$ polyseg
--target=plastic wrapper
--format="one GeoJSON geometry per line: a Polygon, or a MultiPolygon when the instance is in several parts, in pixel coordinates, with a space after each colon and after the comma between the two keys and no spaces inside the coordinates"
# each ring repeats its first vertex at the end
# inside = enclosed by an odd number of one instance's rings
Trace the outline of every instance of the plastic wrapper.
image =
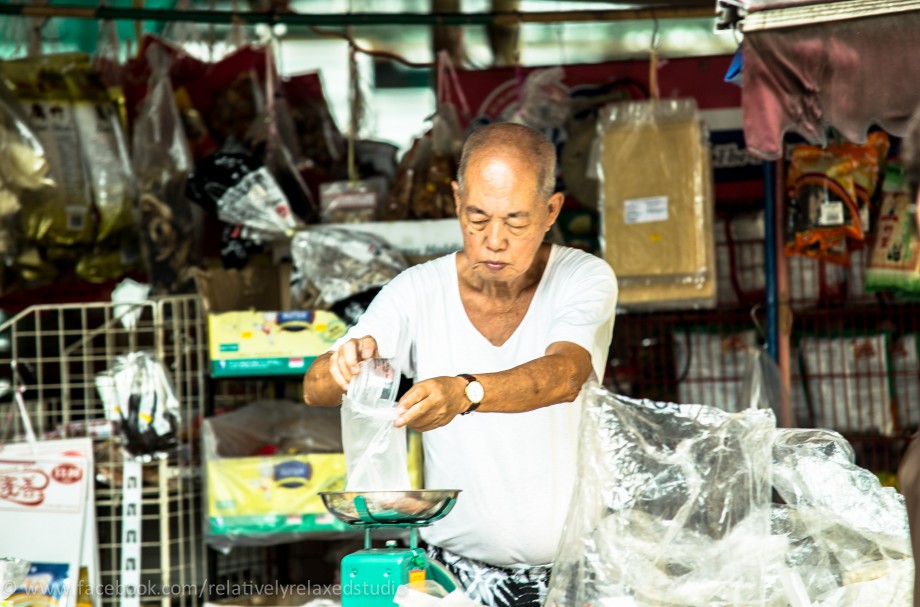
{"type": "Polygon", "coordinates": [[[224,553],[240,545],[272,545],[302,539],[318,532],[341,531],[345,526],[336,523],[323,505],[319,491],[343,491],[345,482],[345,465],[343,461],[339,411],[333,408],[312,408],[298,402],[274,400],[255,401],[231,412],[205,419],[202,425],[202,446],[206,481],[207,543],[224,553]]]}
{"type": "Polygon", "coordinates": [[[586,386],[579,459],[580,472],[553,572],[546,604],[555,607],[585,607],[589,605],[763,607],[910,605],[912,566],[904,501],[892,488],[883,488],[872,473],[853,465],[853,450],[839,434],[823,430],[775,430],[770,411],[753,409],[733,415],[709,407],[631,400],[607,392],[596,386],[586,386]],[[772,504],[771,486],[782,500],[772,504]]]}
{"type": "Polygon", "coordinates": [[[398,428],[393,424],[398,416],[395,405],[401,374],[399,366],[392,360],[377,358],[361,362],[359,372],[351,381],[341,407],[342,439],[347,468],[347,491],[397,491],[410,489],[406,428],[398,428]]]}
{"type": "Polygon", "coordinates": [[[258,250],[259,245],[289,237],[299,225],[279,184],[262,160],[250,149],[240,143],[229,143],[203,161],[190,173],[186,193],[190,199],[207,210],[214,212],[225,225],[222,242],[222,257],[227,267],[242,267],[248,259],[248,253],[253,249],[258,250]],[[240,240],[252,242],[256,246],[247,248],[240,240]],[[227,261],[233,257],[240,258],[239,263],[227,261]]]}
{"type": "Polygon", "coordinates": [[[135,226],[134,214],[136,195],[135,180],[117,105],[111,99],[98,74],[85,67],[66,70],[65,76],[73,102],[73,119],[77,130],[81,156],[85,166],[86,178],[98,218],[96,241],[101,242],[135,226]]]}
{"type": "Polygon", "coordinates": [[[95,384],[107,418],[116,425],[125,448],[131,455],[143,459],[165,456],[177,447],[180,426],[179,403],[164,369],[151,355],[145,352],[136,352],[118,358],[111,369],[96,376],[95,384]]]}
{"type": "Polygon", "coordinates": [[[277,80],[272,51],[265,50],[265,79],[264,100],[258,95],[262,105],[256,120],[247,134],[246,140],[258,157],[263,158],[265,166],[284,194],[285,203],[294,216],[290,220],[300,220],[307,223],[317,223],[319,218],[319,208],[300,173],[300,166],[306,162],[301,152],[290,108],[277,80]]]}
{"type": "Polygon", "coordinates": [[[151,285],[156,294],[170,294],[186,292],[192,288],[192,281],[187,269],[197,264],[198,257],[193,209],[185,195],[186,180],[192,165],[192,159],[169,77],[169,59],[158,46],[150,46],[147,51],[152,70],[147,95],[141,104],[134,125],[132,147],[135,173],[138,181],[141,230],[141,242],[151,285]]]}
{"type": "Polygon", "coordinates": [[[889,435],[894,433],[895,426],[892,414],[889,374],[888,334],[836,337],[805,337],[800,340],[799,346],[813,425],[842,432],[868,433],[889,435]]]}
{"type": "Polygon", "coordinates": [[[429,137],[419,137],[414,140],[412,145],[399,163],[389,194],[381,211],[381,219],[385,221],[406,220],[409,216],[412,204],[413,194],[416,177],[422,164],[423,157],[427,157],[428,152],[427,148],[431,143],[429,137]]]}
{"type": "Polygon", "coordinates": [[[23,191],[21,200],[23,208],[22,221],[25,236],[32,242],[47,246],[68,247],[78,245],[92,245],[96,237],[91,188],[87,179],[73,100],[65,74],[66,70],[77,69],[87,61],[86,56],[71,54],[18,60],[5,63],[0,71],[12,84],[17,98],[26,109],[32,129],[42,145],[54,185],[23,191]]]}
{"type": "Polygon", "coordinates": [[[920,293],[920,236],[918,236],[916,217],[917,210],[915,201],[911,197],[909,187],[902,174],[899,166],[890,166],[885,179],[883,196],[875,230],[875,237],[869,251],[865,279],[865,289],[870,292],[885,290],[892,290],[908,293],[920,293]]]}
{"type": "Polygon", "coordinates": [[[757,344],[754,331],[734,332],[710,332],[702,328],[695,327],[676,332],[673,337],[675,349],[674,365],[679,381],[678,386],[678,400],[683,403],[701,404],[715,407],[724,411],[737,412],[749,405],[738,399],[748,363],[749,351],[757,344]]]}
{"type": "Polygon", "coordinates": [[[838,433],[821,430],[783,429],[777,431],[774,439],[773,485],[785,505],[776,507],[774,515],[774,533],[786,535],[790,546],[785,559],[786,575],[801,582],[798,586],[806,592],[794,604],[844,607],[856,607],[862,605],[911,605],[913,565],[904,499],[892,487],[883,487],[874,474],[855,465],[852,447],[838,433]]]}
{"type": "Polygon", "coordinates": [[[567,87],[563,83],[565,72],[560,66],[546,69],[534,70],[528,75],[520,90],[521,102],[509,121],[519,123],[541,131],[549,131],[562,128],[568,119],[571,105],[567,87]]]}
{"type": "Polygon", "coordinates": [[[386,189],[386,180],[380,177],[357,181],[353,183],[346,181],[330,182],[320,186],[320,196],[321,220],[325,223],[344,223],[367,222],[377,220],[386,189]]]}
{"type": "Polygon", "coordinates": [[[835,144],[825,149],[812,146],[797,146],[792,152],[787,181],[789,204],[785,251],[786,255],[803,255],[843,265],[849,265],[847,240],[862,242],[869,228],[870,200],[877,186],[880,167],[888,151],[888,138],[884,133],[873,133],[865,145],[835,144]]]}
{"type": "Polygon", "coordinates": [[[407,267],[407,263],[402,253],[378,237],[366,233],[331,227],[322,227],[298,232],[291,241],[291,252],[299,280],[292,287],[292,295],[296,301],[302,301],[304,294],[312,289],[316,290],[316,303],[321,306],[329,306],[357,294],[386,284],[407,267]]]}
{"type": "Polygon", "coordinates": [[[585,408],[582,419],[578,479],[550,582],[546,605],[584,607],[591,604],[650,606],[655,605],[699,606],[764,605],[768,590],[765,575],[769,561],[784,553],[785,541],[770,538],[770,468],[773,415],[765,410],[732,415],[711,407],[640,401],[612,394],[593,384],[584,387],[585,408]]]}
{"type": "MultiPolygon", "coordinates": [[[[29,126],[28,117],[12,91],[5,82],[0,82],[0,177],[5,191],[32,190],[54,185],[49,176],[49,166],[42,143],[29,126]]],[[[7,215],[8,205],[4,204],[0,209],[0,214],[7,215]]]]}
{"type": "Polygon", "coordinates": [[[599,180],[603,255],[617,274],[620,291],[618,305],[625,308],[713,307],[716,301],[715,251],[713,233],[713,179],[707,135],[692,99],[616,103],[605,107],[598,121],[598,135],[593,153],[599,180]]]}

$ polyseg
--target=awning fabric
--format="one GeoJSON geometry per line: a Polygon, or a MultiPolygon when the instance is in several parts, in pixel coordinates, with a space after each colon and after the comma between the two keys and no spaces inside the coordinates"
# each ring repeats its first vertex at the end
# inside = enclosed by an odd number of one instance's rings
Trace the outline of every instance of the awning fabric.
{"type": "MultiPolygon", "coordinates": [[[[904,4],[889,2],[896,10],[886,14],[884,2],[877,2],[875,16],[855,18],[844,13],[837,22],[828,17],[828,12],[818,24],[790,27],[788,19],[776,29],[769,28],[771,19],[763,19],[758,23],[766,28],[746,31],[743,46],[743,123],[748,152],[765,159],[777,159],[781,154],[784,133],[793,130],[814,144],[825,144],[829,126],[851,141],[863,142],[870,127],[876,125],[895,135],[903,135],[910,117],[920,102],[920,10],[903,12],[904,4]]],[[[767,0],[751,0],[751,17],[774,6],[781,4],[767,0]]],[[[857,5],[838,1],[824,4],[824,10],[857,5]]],[[[803,0],[781,0],[783,6],[809,4],[803,0]]],[[[783,19],[772,19],[776,23],[783,23],[783,19]]]]}

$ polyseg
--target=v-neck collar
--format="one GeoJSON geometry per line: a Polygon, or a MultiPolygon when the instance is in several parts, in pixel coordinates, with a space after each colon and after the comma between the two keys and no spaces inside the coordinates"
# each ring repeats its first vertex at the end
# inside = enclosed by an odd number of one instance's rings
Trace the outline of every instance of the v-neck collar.
{"type": "Polygon", "coordinates": [[[469,317],[460,292],[459,275],[457,268],[456,257],[459,253],[455,253],[451,265],[453,276],[452,282],[455,298],[460,314],[469,327],[485,344],[494,349],[499,350],[505,347],[514,340],[530,316],[535,302],[542,292],[546,281],[546,277],[556,256],[557,248],[556,244],[552,244],[544,269],[532,298],[529,303],[527,311],[510,336],[500,345],[493,344],[475,325],[469,317]]]}

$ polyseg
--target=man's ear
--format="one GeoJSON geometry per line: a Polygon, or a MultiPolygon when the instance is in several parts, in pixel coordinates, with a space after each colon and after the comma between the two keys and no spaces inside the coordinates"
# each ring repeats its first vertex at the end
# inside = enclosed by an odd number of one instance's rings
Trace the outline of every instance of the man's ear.
{"type": "Polygon", "coordinates": [[[547,203],[548,221],[548,228],[552,226],[556,222],[564,202],[564,194],[560,192],[555,192],[550,198],[547,203]]]}
{"type": "Polygon", "coordinates": [[[455,216],[460,217],[461,202],[459,190],[459,185],[457,181],[452,181],[451,184],[455,205],[455,216]]]}

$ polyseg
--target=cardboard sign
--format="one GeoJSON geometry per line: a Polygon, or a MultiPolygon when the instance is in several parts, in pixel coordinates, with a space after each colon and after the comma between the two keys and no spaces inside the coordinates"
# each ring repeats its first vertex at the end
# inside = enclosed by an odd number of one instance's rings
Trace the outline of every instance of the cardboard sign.
{"type": "Polygon", "coordinates": [[[99,582],[98,542],[95,524],[95,503],[93,491],[93,456],[91,438],[80,438],[4,445],[0,452],[0,517],[3,521],[3,532],[0,536],[0,554],[25,559],[34,564],[25,583],[9,600],[13,605],[34,600],[34,595],[42,596],[41,603],[50,606],[75,607],[81,566],[88,569],[88,582],[95,588],[99,582]]]}

